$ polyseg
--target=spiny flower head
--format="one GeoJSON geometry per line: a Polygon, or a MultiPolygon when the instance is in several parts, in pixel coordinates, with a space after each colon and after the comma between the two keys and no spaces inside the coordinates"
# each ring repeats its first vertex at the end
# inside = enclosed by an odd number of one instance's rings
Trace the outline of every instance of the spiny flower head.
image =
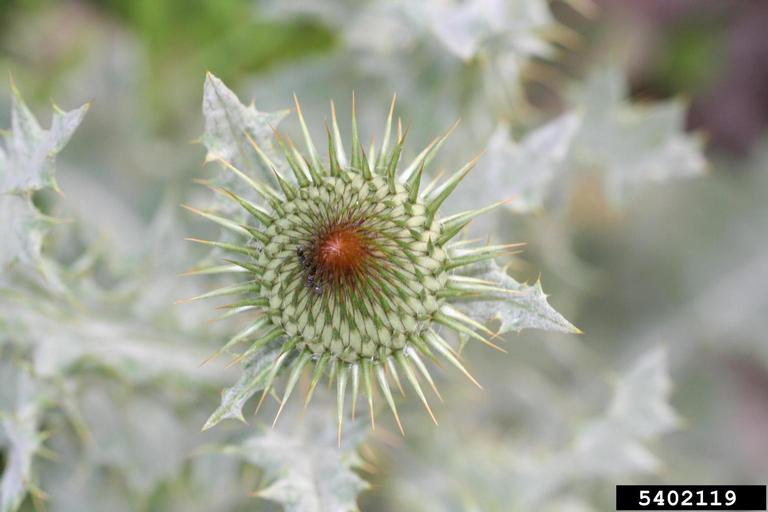
{"type": "Polygon", "coordinates": [[[318,381],[327,371],[336,383],[339,429],[342,423],[347,385],[351,386],[353,416],[361,386],[366,396],[373,424],[374,386],[378,386],[402,431],[390,383],[402,390],[402,374],[435,420],[420,382],[425,382],[440,396],[424,360],[441,357],[477,384],[460,360],[457,351],[437,332],[440,326],[497,348],[486,337],[493,334],[483,325],[463,314],[450,303],[506,292],[484,281],[464,276],[457,270],[507,253],[512,245],[470,247],[453,239],[476,216],[497,205],[440,218],[439,208],[474,166],[475,159],[444,180],[420,187],[424,170],[449,134],[436,138],[406,167],[399,163],[405,138],[398,122],[396,139],[392,145],[394,99],[390,108],[382,144],[366,154],[360,143],[353,104],[351,155],[348,161],[341,139],[334,109],[328,137],[328,159],[321,161],[307,128],[297,100],[296,107],[307,147],[305,156],[277,133],[276,138],[293,178],[281,175],[277,166],[251,138],[255,152],[273,172],[278,189],[250,177],[246,172],[224,162],[227,167],[249,185],[252,196],[223,191],[249,213],[250,222],[244,225],[208,212],[194,211],[240,235],[242,243],[205,242],[240,256],[230,262],[247,271],[248,280],[195,298],[234,294],[241,297],[230,306],[258,311],[248,327],[225,344],[223,350],[245,341],[250,344],[237,360],[248,360],[268,346],[280,346],[279,354],[263,376],[263,399],[269,393],[280,370],[287,369],[288,376],[280,411],[307,366],[314,366],[307,396],[308,403],[318,381]]]}

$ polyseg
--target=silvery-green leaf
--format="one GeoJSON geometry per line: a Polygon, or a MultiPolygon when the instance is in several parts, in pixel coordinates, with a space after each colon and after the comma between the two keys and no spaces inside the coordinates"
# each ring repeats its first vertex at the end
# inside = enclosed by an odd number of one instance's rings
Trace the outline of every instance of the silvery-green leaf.
{"type": "Polygon", "coordinates": [[[537,435],[521,435],[507,431],[499,432],[498,425],[488,424],[467,426],[454,415],[451,433],[441,428],[431,431],[421,438],[406,440],[412,453],[399,454],[393,477],[395,487],[392,492],[401,510],[424,512],[462,512],[468,510],[500,510],[512,512],[558,510],[554,502],[561,502],[565,488],[575,493],[575,486],[571,486],[575,479],[570,462],[551,440],[545,444],[536,444],[537,435]]]}
{"type": "Polygon", "coordinates": [[[340,13],[337,17],[340,31],[344,34],[344,43],[355,51],[360,53],[362,58],[376,58],[375,55],[390,55],[413,45],[419,35],[417,27],[407,19],[402,5],[397,2],[375,2],[364,6],[359,2],[354,2],[348,6],[341,6],[342,2],[334,2],[340,13]],[[355,8],[359,11],[355,16],[354,22],[349,23],[350,11],[355,8]]]}
{"type": "Polygon", "coordinates": [[[242,412],[243,405],[255,394],[263,390],[271,367],[279,353],[277,349],[258,353],[252,357],[244,364],[242,372],[234,385],[223,390],[220,405],[208,419],[204,425],[203,430],[211,428],[223,420],[231,418],[245,422],[242,412]]]}
{"type": "Polygon", "coordinates": [[[595,475],[608,477],[623,476],[640,473],[646,473],[658,471],[661,466],[659,459],[643,444],[641,440],[612,421],[601,419],[590,423],[577,437],[574,447],[575,462],[585,475],[595,475]]]}
{"type": "Polygon", "coordinates": [[[604,416],[589,423],[577,437],[574,447],[575,460],[585,471],[595,474],[609,476],[658,471],[661,467],[660,461],[648,448],[647,443],[678,426],[678,418],[668,401],[671,385],[668,373],[665,350],[656,348],[641,356],[618,380],[610,406],[604,416]]]}
{"type": "Polygon", "coordinates": [[[463,2],[448,2],[437,0],[431,0],[424,2],[407,4],[411,10],[418,10],[434,35],[448,50],[464,60],[469,60],[494,38],[503,38],[506,47],[515,49],[518,54],[527,55],[547,52],[546,45],[536,31],[545,27],[553,21],[546,2],[537,1],[475,0],[463,2]]]}
{"type": "Polygon", "coordinates": [[[40,401],[33,377],[26,368],[19,367],[13,362],[4,358],[0,363],[0,431],[2,435],[0,440],[5,446],[5,465],[0,482],[0,512],[9,512],[17,510],[30,487],[32,475],[32,461],[41,444],[41,434],[37,431],[40,412],[40,401]]]}
{"type": "Polygon", "coordinates": [[[499,333],[504,333],[513,330],[517,332],[529,328],[576,333],[581,332],[549,305],[539,281],[532,285],[519,283],[509,275],[493,261],[487,264],[475,266],[470,273],[472,277],[488,281],[496,287],[502,288],[509,293],[488,293],[479,300],[465,300],[456,302],[456,306],[469,316],[479,321],[484,322],[496,320],[500,322],[499,333]]]}
{"type": "Polygon", "coordinates": [[[51,126],[49,130],[44,130],[26,106],[17,90],[14,89],[11,114],[12,125],[10,133],[5,135],[5,155],[0,149],[0,193],[36,190],[46,187],[56,187],[54,162],[57,154],[68,141],[82,120],[88,108],[87,104],[77,109],[66,112],[55,107],[51,126]]]}
{"type": "MultiPolygon", "coordinates": [[[[50,493],[50,497],[46,502],[46,510],[53,512],[80,512],[88,510],[101,510],[113,512],[134,512],[137,508],[137,495],[128,489],[119,473],[106,471],[103,467],[93,466],[85,470],[78,467],[78,471],[74,475],[70,467],[61,468],[56,480],[48,484],[46,491],[50,493]]],[[[46,468],[56,467],[55,463],[50,465],[46,468]]],[[[79,453],[72,456],[77,458],[79,453]]]]}
{"type": "Polygon", "coordinates": [[[34,264],[39,258],[43,236],[48,224],[34,206],[28,197],[9,194],[0,194],[0,269],[15,261],[19,261],[25,264],[34,264]]]}
{"type": "Polygon", "coordinates": [[[45,504],[46,510],[53,512],[80,512],[88,510],[101,510],[113,512],[129,512],[137,510],[138,493],[131,490],[120,471],[109,469],[93,460],[89,453],[89,448],[98,449],[92,442],[84,446],[83,439],[69,431],[64,418],[54,416],[51,420],[53,424],[49,427],[53,432],[46,446],[51,452],[56,454],[56,461],[38,465],[40,482],[47,497],[45,504]]]}
{"type": "Polygon", "coordinates": [[[516,212],[523,213],[541,209],[566,168],[564,164],[580,121],[579,117],[573,113],[568,113],[531,132],[519,141],[512,140],[508,125],[501,124],[497,127],[489,142],[486,153],[478,165],[473,179],[462,185],[461,193],[465,196],[477,196],[482,193],[483,200],[492,202],[504,200],[509,200],[506,206],[516,212]],[[487,183],[493,183],[494,187],[488,187],[487,183]]]}
{"type": "Polygon", "coordinates": [[[491,29],[489,24],[492,20],[487,17],[482,6],[485,2],[467,2],[452,4],[444,2],[425,2],[426,11],[425,18],[432,20],[430,24],[436,38],[450,51],[464,60],[468,60],[475,55],[486,38],[490,35],[491,29]]]}
{"type": "Polygon", "coordinates": [[[173,477],[180,469],[187,455],[184,437],[185,431],[180,421],[174,414],[170,403],[159,398],[150,398],[137,393],[107,392],[115,386],[104,385],[86,389],[79,402],[92,444],[87,456],[95,463],[120,470],[125,476],[130,487],[138,492],[149,493],[160,481],[173,477]]]}
{"type": "MultiPolygon", "coordinates": [[[[205,82],[203,97],[203,113],[205,121],[204,133],[201,140],[207,149],[206,160],[211,161],[220,159],[229,162],[247,174],[266,181],[272,181],[272,171],[264,166],[248,139],[249,135],[277,165],[280,160],[275,155],[273,144],[274,135],[273,131],[289,111],[265,112],[258,111],[253,104],[246,106],[241,103],[235,94],[218,78],[208,72],[205,82]]],[[[222,171],[222,182],[237,192],[242,186],[237,178],[228,171],[222,171]]]]}
{"type": "Polygon", "coordinates": [[[258,491],[257,496],[280,503],[286,512],[346,512],[359,510],[356,504],[358,494],[368,487],[367,483],[352,470],[359,462],[356,447],[363,438],[368,425],[361,426],[361,422],[348,422],[341,440],[341,445],[337,446],[337,432],[334,424],[324,415],[314,412],[301,419],[294,419],[294,427],[288,432],[278,429],[267,429],[237,445],[226,447],[225,452],[239,457],[263,469],[268,482],[265,488],[258,491]]]}
{"type": "Polygon", "coordinates": [[[638,151],[638,158],[622,164],[616,163],[606,177],[606,192],[609,199],[615,204],[620,204],[626,200],[627,195],[649,183],[662,183],[670,179],[690,177],[703,173],[706,168],[706,163],[702,151],[702,140],[697,137],[693,137],[682,134],[672,134],[663,142],[655,142],[647,139],[660,137],[652,126],[645,126],[641,129],[648,137],[643,142],[648,146],[638,151]]]}
{"type": "Polygon", "coordinates": [[[36,375],[46,378],[54,378],[64,375],[78,363],[86,360],[109,369],[135,382],[144,382],[165,378],[176,379],[191,384],[220,386],[229,375],[212,365],[199,366],[211,353],[192,342],[187,335],[171,335],[166,331],[158,331],[129,319],[113,319],[99,310],[75,311],[39,298],[34,299],[34,303],[20,302],[0,296],[0,321],[7,323],[17,344],[30,347],[36,375]]]}
{"type": "Polygon", "coordinates": [[[703,173],[706,167],[701,138],[685,133],[685,103],[677,99],[645,105],[633,104],[626,99],[627,87],[623,73],[617,68],[597,70],[588,80],[583,91],[577,97],[575,102],[582,115],[583,122],[574,143],[574,164],[584,169],[603,173],[607,196],[613,204],[620,205],[633,193],[648,183],[661,182],[671,179],[694,176],[703,173]]]}
{"type": "Polygon", "coordinates": [[[628,88],[624,74],[618,67],[613,66],[596,69],[586,79],[582,90],[578,92],[574,101],[590,115],[589,122],[585,127],[602,127],[613,115],[611,109],[625,101],[628,93],[628,88]]]}
{"type": "Polygon", "coordinates": [[[629,431],[641,439],[645,439],[660,435],[679,427],[679,418],[669,403],[672,385],[668,369],[666,350],[662,348],[655,348],[641,357],[617,382],[612,403],[608,415],[616,421],[621,421],[629,431]]]}

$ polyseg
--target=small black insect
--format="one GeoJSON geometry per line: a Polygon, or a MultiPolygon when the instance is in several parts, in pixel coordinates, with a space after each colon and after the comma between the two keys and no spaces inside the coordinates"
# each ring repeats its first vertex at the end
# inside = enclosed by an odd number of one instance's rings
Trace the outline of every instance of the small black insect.
{"type": "Polygon", "coordinates": [[[307,275],[306,280],[306,286],[316,294],[320,296],[323,292],[323,288],[321,283],[317,279],[314,273],[314,271],[310,270],[307,275]]]}
{"type": "Polygon", "coordinates": [[[299,246],[296,250],[296,253],[302,267],[306,275],[306,286],[316,294],[320,296],[323,292],[323,288],[320,282],[315,277],[316,268],[312,261],[308,256],[304,247],[299,246]]]}

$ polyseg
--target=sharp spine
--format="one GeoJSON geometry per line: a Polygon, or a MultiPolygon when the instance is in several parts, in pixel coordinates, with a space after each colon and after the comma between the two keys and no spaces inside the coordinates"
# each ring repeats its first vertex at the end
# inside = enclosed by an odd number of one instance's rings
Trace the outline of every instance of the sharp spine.
{"type": "Polygon", "coordinates": [[[445,200],[455,189],[458,185],[474,167],[479,159],[483,155],[478,155],[434,190],[430,196],[425,199],[427,212],[433,217],[439,208],[445,200]]]}
{"type": "Polygon", "coordinates": [[[300,104],[295,93],[293,96],[296,109],[307,149],[310,159],[309,164],[316,169],[320,169],[321,167],[318,155],[306,124],[300,104]]]}
{"type": "Polygon", "coordinates": [[[311,358],[311,352],[305,350],[298,358],[294,364],[288,379],[285,390],[278,409],[272,424],[273,428],[277,421],[299,378],[306,364],[311,358]]]}
{"type": "Polygon", "coordinates": [[[391,411],[392,411],[398,427],[402,435],[405,435],[397,410],[386,376],[383,365],[376,365],[375,370],[379,386],[391,411]]]}
{"type": "Polygon", "coordinates": [[[428,412],[433,422],[437,425],[438,423],[424,394],[413,370],[402,351],[398,351],[395,356],[399,365],[403,370],[412,387],[413,387],[417,395],[420,399],[428,412]]]}

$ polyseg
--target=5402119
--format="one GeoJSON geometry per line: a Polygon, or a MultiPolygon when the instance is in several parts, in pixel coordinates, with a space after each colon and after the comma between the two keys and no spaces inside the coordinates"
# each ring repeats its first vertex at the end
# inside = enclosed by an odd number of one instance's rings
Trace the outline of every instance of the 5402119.
{"type": "Polygon", "coordinates": [[[766,485],[761,485],[616,485],[616,510],[757,510],[766,511],[766,485]]]}

